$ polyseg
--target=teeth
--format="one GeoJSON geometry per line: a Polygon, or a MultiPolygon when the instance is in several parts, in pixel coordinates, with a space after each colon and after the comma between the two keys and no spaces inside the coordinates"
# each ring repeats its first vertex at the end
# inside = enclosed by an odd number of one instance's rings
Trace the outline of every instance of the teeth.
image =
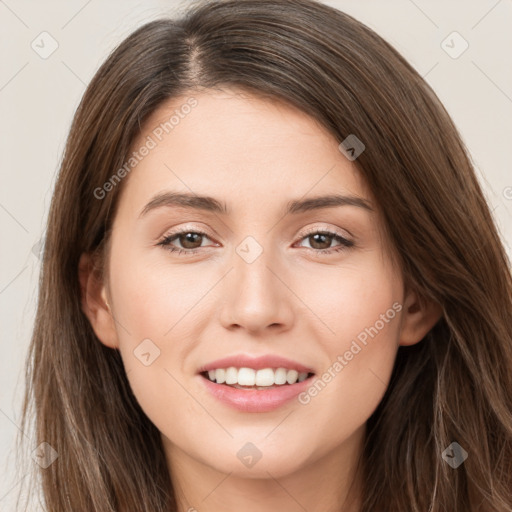
{"type": "Polygon", "coordinates": [[[255,385],[256,377],[256,373],[253,369],[247,368],[242,368],[238,370],[238,376],[237,383],[240,385],[249,386],[253,386],[255,385]]]}
{"type": "Polygon", "coordinates": [[[208,371],[208,377],[210,381],[220,384],[224,383],[228,385],[267,387],[276,385],[293,384],[304,381],[307,377],[309,373],[303,372],[299,373],[298,371],[292,369],[280,368],[275,369],[271,368],[267,368],[256,370],[246,367],[240,368],[230,367],[226,369],[222,368],[208,371]]]}
{"type": "Polygon", "coordinates": [[[278,368],[275,372],[275,384],[280,385],[285,384],[287,381],[287,370],[284,368],[278,368]]]}
{"type": "Polygon", "coordinates": [[[238,370],[234,367],[230,367],[226,369],[226,374],[225,383],[229,385],[236,384],[238,383],[238,370]]]}
{"type": "Polygon", "coordinates": [[[255,378],[255,382],[257,386],[273,386],[275,383],[275,372],[270,367],[265,369],[261,369],[256,372],[255,378]]]}
{"type": "Polygon", "coordinates": [[[306,379],[308,374],[306,373],[299,373],[298,378],[298,382],[302,382],[303,381],[306,379]]]}
{"type": "Polygon", "coordinates": [[[296,382],[297,382],[298,374],[299,373],[295,370],[289,370],[287,374],[287,380],[288,384],[292,384],[296,382]]]}

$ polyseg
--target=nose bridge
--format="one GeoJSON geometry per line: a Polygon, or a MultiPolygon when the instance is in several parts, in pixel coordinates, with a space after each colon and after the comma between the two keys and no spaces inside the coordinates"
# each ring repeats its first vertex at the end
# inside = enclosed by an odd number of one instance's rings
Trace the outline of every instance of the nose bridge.
{"type": "Polygon", "coordinates": [[[268,267],[277,266],[275,252],[269,245],[269,236],[265,241],[265,247],[252,236],[248,236],[235,248],[236,256],[233,263],[234,267],[234,278],[237,283],[240,299],[246,300],[248,299],[255,300],[261,307],[264,298],[266,304],[270,304],[275,296],[280,293],[276,286],[275,277],[268,267]]]}
{"type": "MultiPolygon", "coordinates": [[[[235,249],[233,256],[233,270],[230,275],[227,293],[226,309],[223,313],[223,319],[230,324],[237,324],[250,330],[259,330],[273,324],[287,324],[290,319],[290,311],[289,296],[286,292],[286,286],[275,276],[279,271],[280,265],[276,258],[276,253],[272,248],[266,247],[252,236],[247,236],[235,249]]],[[[270,237],[265,239],[269,244],[270,237]]]]}

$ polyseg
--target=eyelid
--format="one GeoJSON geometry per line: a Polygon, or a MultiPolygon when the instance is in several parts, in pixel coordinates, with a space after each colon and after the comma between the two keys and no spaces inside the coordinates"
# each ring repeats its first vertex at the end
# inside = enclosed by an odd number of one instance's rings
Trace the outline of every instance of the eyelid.
{"type": "MultiPolygon", "coordinates": [[[[334,228],[330,226],[322,225],[324,226],[314,226],[299,232],[298,236],[299,240],[313,233],[321,232],[325,231],[339,236],[350,241],[354,236],[346,230],[343,230],[345,233],[341,232],[339,228],[334,228]],[[350,236],[345,235],[346,232],[350,236]]],[[[178,234],[182,234],[186,232],[194,232],[206,236],[211,239],[215,238],[217,235],[211,235],[208,230],[191,225],[185,225],[178,228],[167,231],[159,238],[159,240],[166,239],[178,234]]]]}
{"type": "Polygon", "coordinates": [[[323,232],[323,231],[335,234],[343,238],[347,239],[354,239],[353,235],[347,230],[340,230],[340,228],[336,228],[329,226],[323,225],[325,226],[314,226],[310,228],[306,228],[303,232],[302,230],[299,235],[301,238],[308,235],[312,233],[323,232]],[[348,236],[345,235],[348,234],[348,236]]]}
{"type": "Polygon", "coordinates": [[[174,235],[188,232],[192,232],[204,235],[211,239],[216,237],[218,235],[213,235],[210,231],[205,228],[199,227],[192,225],[187,225],[181,226],[180,227],[172,228],[164,232],[158,239],[163,239],[168,238],[174,235]]]}

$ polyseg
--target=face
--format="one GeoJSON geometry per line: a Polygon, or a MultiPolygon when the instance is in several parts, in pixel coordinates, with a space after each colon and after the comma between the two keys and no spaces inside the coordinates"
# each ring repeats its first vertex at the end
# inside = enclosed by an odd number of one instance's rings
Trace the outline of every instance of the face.
{"type": "Polygon", "coordinates": [[[357,168],[338,149],[339,142],[307,115],[276,101],[265,100],[233,90],[200,92],[173,99],[153,113],[133,147],[141,158],[125,179],[113,227],[108,264],[109,279],[102,292],[111,306],[110,327],[96,317],[95,329],[102,342],[120,350],[132,390],[145,413],[160,431],[170,459],[186,458],[211,469],[253,477],[284,476],[330,456],[343,456],[359,447],[367,420],[384,396],[399,344],[405,343],[404,289],[401,274],[394,266],[383,233],[381,216],[357,168]],[[171,130],[161,128],[177,110],[171,130]]]}

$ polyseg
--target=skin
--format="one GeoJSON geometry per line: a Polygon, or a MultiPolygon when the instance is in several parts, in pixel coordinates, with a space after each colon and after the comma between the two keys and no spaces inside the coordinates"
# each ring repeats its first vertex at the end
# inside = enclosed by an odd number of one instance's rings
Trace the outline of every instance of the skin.
{"type": "Polygon", "coordinates": [[[435,306],[419,301],[415,291],[404,289],[403,278],[383,233],[381,214],[356,166],[338,150],[338,141],[309,116],[283,103],[259,98],[233,89],[198,91],[167,102],[148,119],[133,147],[139,149],[149,134],[192,96],[199,103],[125,178],[109,247],[107,280],[102,282],[90,270],[91,256],[84,254],[81,260],[82,306],[102,344],[120,350],[132,390],[149,419],[160,429],[174,487],[178,494],[180,511],[218,512],[283,510],[288,511],[359,511],[361,479],[356,467],[364,439],[366,422],[381,400],[389,382],[398,346],[418,343],[440,317],[435,306]],[[273,412],[249,413],[231,409],[209,394],[197,372],[200,365],[236,353],[281,355],[312,367],[318,378],[330,368],[334,378],[305,405],[295,399],[273,412]],[[229,205],[229,215],[165,205],[138,216],[156,194],[170,190],[211,196],[229,205]],[[287,201],[335,193],[364,198],[373,209],[344,205],[282,216],[287,201]],[[331,367],[365,328],[374,325],[395,303],[402,308],[339,372],[331,367]],[[208,233],[194,241],[174,239],[173,247],[200,248],[192,255],[172,253],[158,243],[166,235],[180,228],[208,233]],[[144,339],[150,339],[160,350],[159,357],[146,367],[133,353],[144,339]],[[247,236],[253,236],[264,252],[249,264],[235,250],[247,236]],[[250,468],[242,464],[236,453],[249,441],[261,452],[261,459],[250,468]],[[340,244],[333,236],[316,242],[306,231],[314,228],[339,234],[354,243],[335,253],[340,244]]]}

